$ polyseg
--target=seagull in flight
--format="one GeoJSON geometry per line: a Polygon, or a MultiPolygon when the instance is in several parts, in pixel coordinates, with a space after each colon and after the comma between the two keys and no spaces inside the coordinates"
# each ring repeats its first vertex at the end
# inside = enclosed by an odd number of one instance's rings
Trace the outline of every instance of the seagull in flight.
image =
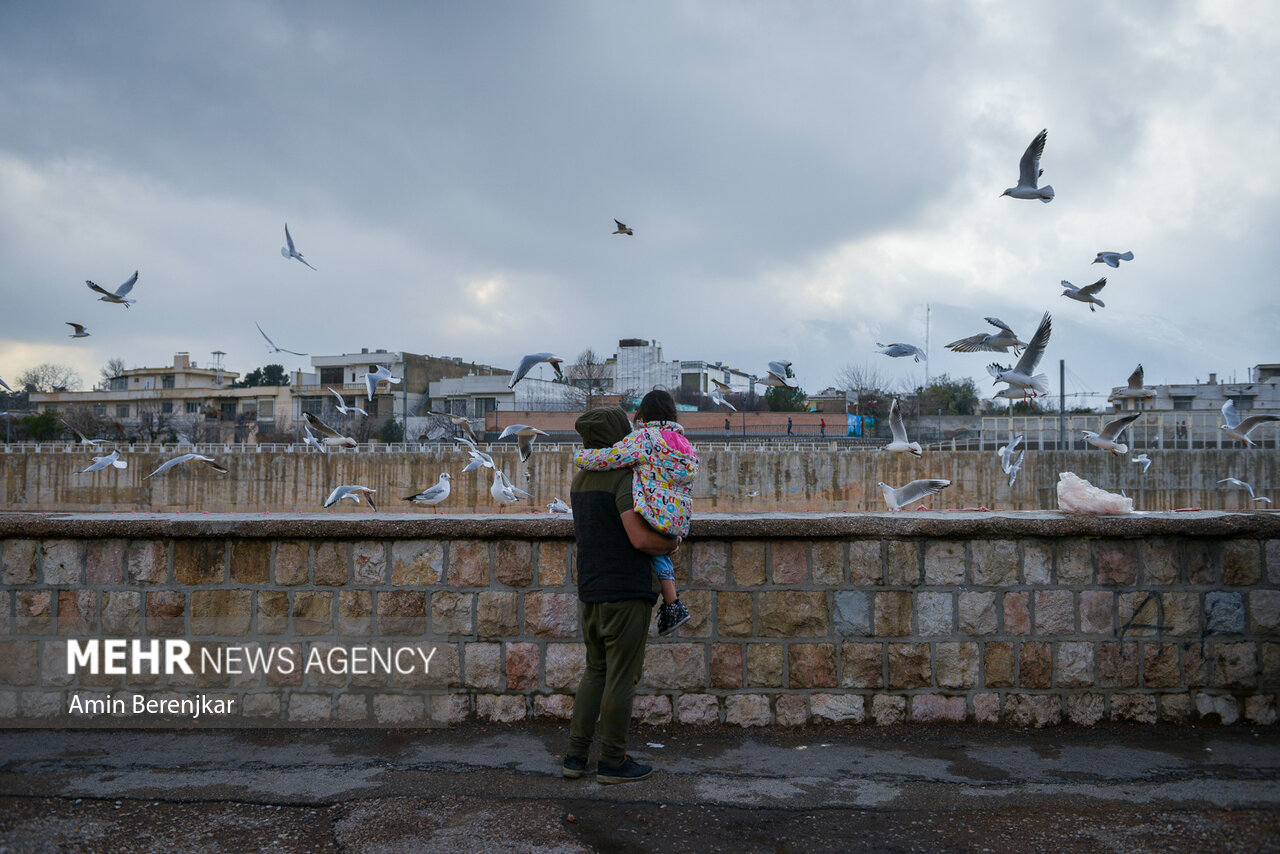
{"type": "Polygon", "coordinates": [[[416,494],[404,498],[403,500],[433,507],[433,512],[438,512],[435,507],[449,497],[451,476],[446,472],[440,474],[438,483],[416,494]]]}
{"type": "Polygon", "coordinates": [[[128,465],[127,461],[120,459],[120,452],[118,449],[105,456],[93,457],[93,462],[85,469],[76,473],[83,474],[99,471],[110,467],[114,467],[120,469],[127,469],[128,465]]]}
{"type": "Polygon", "coordinates": [[[260,333],[267,343],[269,348],[269,353],[285,352],[300,356],[306,356],[308,354],[277,347],[262,328],[255,320],[255,325],[258,329],[260,333]]]}
{"type": "Polygon", "coordinates": [[[294,258],[311,269],[316,269],[304,259],[303,255],[296,250],[286,222],[285,227],[285,233],[287,246],[281,248],[281,255],[287,259],[294,258]]]}
{"type": "Polygon", "coordinates": [[[1154,398],[1156,393],[1145,388],[1144,383],[1145,374],[1143,365],[1139,364],[1127,379],[1127,386],[1126,390],[1120,393],[1119,397],[1130,398],[1154,398]]]}
{"type": "Polygon", "coordinates": [[[368,400],[372,402],[377,384],[383,381],[393,384],[399,384],[403,378],[394,377],[389,368],[382,365],[375,365],[375,371],[363,374],[368,393],[368,400]]]}
{"type": "Polygon", "coordinates": [[[1117,441],[1121,433],[1132,423],[1142,416],[1141,411],[1107,422],[1099,433],[1087,430],[1081,431],[1087,443],[1096,447],[1110,451],[1113,455],[1122,456],[1128,452],[1129,446],[1117,441]]]}
{"type": "Polygon", "coordinates": [[[1152,464],[1152,461],[1147,453],[1143,453],[1131,458],[1131,462],[1135,463],[1139,463],[1143,465],[1142,473],[1145,474],[1152,464]]]}
{"type": "Polygon", "coordinates": [[[498,442],[510,436],[516,436],[519,455],[522,462],[527,461],[532,454],[532,444],[537,436],[548,436],[548,433],[532,426],[523,424],[513,424],[506,427],[498,437],[498,442]]]}
{"type": "Polygon", "coordinates": [[[1252,486],[1248,483],[1233,477],[1229,477],[1218,481],[1218,485],[1226,483],[1242,488],[1246,490],[1251,500],[1258,502],[1272,503],[1270,499],[1265,497],[1256,497],[1252,486]]]}
{"type": "Polygon", "coordinates": [[[320,442],[312,432],[308,424],[303,423],[304,437],[304,444],[315,447],[320,453],[326,453],[326,449],[320,442]]]}
{"type": "Polygon", "coordinates": [[[886,345],[876,341],[876,346],[882,348],[878,352],[894,358],[908,356],[912,356],[915,362],[919,362],[923,359],[927,358],[923,350],[917,346],[903,343],[895,343],[886,345]]]}
{"type": "Polygon", "coordinates": [[[885,502],[891,510],[896,511],[909,504],[913,503],[938,492],[951,485],[951,481],[942,479],[920,479],[912,481],[903,487],[897,489],[882,482],[877,484],[882,490],[885,502]]]}
{"type": "Polygon", "coordinates": [[[1113,268],[1119,268],[1119,261],[1132,261],[1134,256],[1131,250],[1124,253],[1120,253],[1112,251],[1103,251],[1098,253],[1096,259],[1091,263],[1104,263],[1113,268]]]}
{"type": "Polygon", "coordinates": [[[627,226],[615,218],[614,220],[617,227],[613,234],[621,234],[631,236],[634,234],[633,229],[627,226]]]}
{"type": "Polygon", "coordinates": [[[1008,487],[1012,488],[1022,467],[1026,452],[1025,448],[1019,455],[1016,461],[1010,464],[1006,471],[1009,476],[1008,487]]]}
{"type": "Polygon", "coordinates": [[[731,410],[737,412],[736,408],[722,396],[732,392],[732,388],[727,384],[713,378],[711,380],[715,388],[707,395],[713,404],[726,406],[731,410]]]}
{"type": "Polygon", "coordinates": [[[1015,387],[1034,396],[1048,393],[1048,377],[1044,374],[1033,374],[1043,355],[1051,334],[1051,316],[1047,311],[1043,316],[1040,324],[1016,365],[1011,368],[994,363],[988,366],[988,371],[995,379],[995,383],[1004,382],[1009,384],[1009,388],[997,396],[1013,398],[1015,387]]]}
{"type": "Polygon", "coordinates": [[[468,446],[468,452],[470,459],[468,465],[461,470],[465,473],[484,467],[497,469],[493,459],[489,454],[479,451],[475,443],[466,437],[454,437],[455,441],[459,442],[468,446]]]}
{"type": "Polygon", "coordinates": [[[86,280],[86,286],[102,295],[98,300],[116,304],[123,304],[127,308],[137,301],[125,298],[135,285],[138,278],[138,270],[113,293],[96,284],[90,280],[86,280]]]}
{"type": "Polygon", "coordinates": [[[1008,352],[1011,346],[1016,356],[1021,353],[1022,349],[1026,347],[1026,342],[1022,342],[1009,326],[997,318],[986,316],[985,320],[1000,331],[994,334],[981,333],[944,345],[955,352],[977,352],[981,351],[998,352],[1008,352]]]}
{"type": "Polygon", "coordinates": [[[922,457],[922,450],[919,442],[909,442],[906,428],[902,416],[901,411],[898,407],[898,401],[895,397],[891,402],[889,413],[889,421],[893,440],[882,449],[892,453],[908,453],[918,458],[922,457]]]}
{"type": "Polygon", "coordinates": [[[1250,446],[1255,445],[1247,436],[1255,428],[1264,422],[1280,421],[1280,416],[1274,415],[1257,415],[1241,420],[1238,414],[1233,400],[1228,400],[1221,409],[1222,415],[1227,424],[1218,426],[1227,436],[1250,446]]]}
{"type": "Polygon", "coordinates": [[[74,331],[69,337],[76,338],[90,337],[90,333],[87,332],[85,327],[79,323],[69,322],[65,324],[73,327],[74,331]]]}
{"type": "Polygon", "coordinates": [[[500,512],[505,511],[505,506],[531,497],[529,493],[513,485],[509,479],[501,469],[495,468],[494,481],[490,490],[491,496],[500,504],[500,512]]]}
{"type": "Polygon", "coordinates": [[[96,439],[90,439],[84,434],[64,419],[63,424],[74,433],[79,439],[79,444],[84,445],[95,446],[101,443],[102,440],[96,439]]]}
{"type": "Polygon", "coordinates": [[[513,388],[520,380],[524,378],[533,367],[541,362],[546,362],[550,364],[555,372],[557,379],[563,380],[563,375],[560,365],[564,360],[560,357],[548,352],[525,355],[521,360],[507,387],[513,388]]]}
{"type": "Polygon", "coordinates": [[[170,469],[180,464],[191,461],[198,461],[218,472],[224,474],[228,472],[228,469],[219,464],[212,458],[206,457],[196,453],[187,453],[172,459],[162,464],[155,470],[151,473],[142,479],[147,479],[170,469]]]}
{"type": "Polygon", "coordinates": [[[346,415],[357,412],[367,417],[368,413],[363,409],[355,405],[354,403],[350,406],[345,405],[345,401],[342,395],[338,392],[330,387],[326,386],[327,390],[331,392],[337,399],[336,410],[340,413],[346,415]]]}
{"type": "Polygon", "coordinates": [[[347,437],[330,427],[310,412],[304,412],[305,425],[314,429],[316,433],[323,437],[323,445],[330,446],[357,447],[357,442],[353,438],[347,437]]]}
{"type": "Polygon", "coordinates": [[[349,499],[359,504],[361,495],[364,495],[372,510],[376,513],[377,509],[372,497],[376,490],[359,485],[343,485],[335,488],[330,494],[322,506],[327,508],[344,499],[349,499]]]}
{"type": "Polygon", "coordinates": [[[474,443],[478,439],[470,423],[470,419],[465,416],[460,416],[429,410],[428,415],[436,417],[440,417],[448,419],[454,427],[460,428],[467,437],[474,443]]]}
{"type": "Polygon", "coordinates": [[[758,381],[764,386],[775,387],[798,388],[798,382],[793,376],[788,376],[787,372],[793,363],[787,360],[769,361],[766,376],[758,381]]]}
{"type": "Polygon", "coordinates": [[[1063,279],[1060,284],[1065,288],[1061,295],[1088,304],[1091,312],[1096,311],[1095,306],[1105,307],[1105,303],[1095,296],[1107,285],[1107,278],[1103,277],[1094,283],[1083,287],[1077,287],[1063,279]]]}
{"type": "Polygon", "coordinates": [[[1022,156],[1019,166],[1019,180],[1016,186],[1005,190],[1002,196],[1010,196],[1017,199],[1038,199],[1046,204],[1054,199],[1054,192],[1051,186],[1038,187],[1038,181],[1043,173],[1040,163],[1047,137],[1047,129],[1044,129],[1034,138],[1022,156]]]}
{"type": "Polygon", "coordinates": [[[997,448],[997,452],[1000,457],[1002,470],[1007,474],[1010,472],[1011,466],[1012,455],[1016,448],[1023,440],[1023,434],[1018,434],[1008,445],[997,448]]]}

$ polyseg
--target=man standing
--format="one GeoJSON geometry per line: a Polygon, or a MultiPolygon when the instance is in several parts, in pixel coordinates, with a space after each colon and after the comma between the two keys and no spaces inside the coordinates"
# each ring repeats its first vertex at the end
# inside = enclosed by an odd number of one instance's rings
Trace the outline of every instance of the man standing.
{"type": "MultiPolygon", "coordinates": [[[[601,751],[596,780],[606,784],[635,781],[648,777],[654,770],[626,755],[625,748],[636,685],[640,678],[651,612],[658,595],[650,556],[674,552],[681,541],[657,534],[634,510],[631,468],[577,472],[570,491],[576,542],[576,566],[583,638],[586,649],[586,671],[576,690],[568,750],[562,768],[563,777],[578,778],[585,775],[597,721],[600,727],[601,751]]],[[[625,410],[614,407],[591,410],[574,423],[586,448],[606,448],[623,439],[632,429],[625,410]]]]}

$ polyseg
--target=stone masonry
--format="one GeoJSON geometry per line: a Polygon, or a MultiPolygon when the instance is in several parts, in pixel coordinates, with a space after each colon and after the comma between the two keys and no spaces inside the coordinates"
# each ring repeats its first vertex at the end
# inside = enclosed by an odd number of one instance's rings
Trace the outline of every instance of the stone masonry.
{"type": "MultiPolygon", "coordinates": [[[[1270,514],[1161,514],[1129,519],[1073,519],[1056,513],[725,516],[699,519],[676,561],[678,586],[694,618],[672,638],[651,637],[634,715],[647,722],[755,726],[818,723],[977,722],[1039,727],[1104,721],[1275,723],[1280,692],[1280,519],[1270,514]]],[[[67,712],[72,698],[205,696],[236,700],[234,718],[204,721],[215,725],[344,725],[411,726],[475,716],[503,722],[538,716],[567,718],[583,667],[570,522],[545,516],[422,518],[351,514],[258,520],[245,516],[0,516],[0,724],[82,724],[67,712]],[[65,646],[70,638],[183,638],[197,648],[228,646],[307,653],[357,644],[415,644],[437,650],[428,676],[259,673],[234,675],[68,675],[65,646]]],[[[94,725],[131,725],[108,715],[94,725]]]]}

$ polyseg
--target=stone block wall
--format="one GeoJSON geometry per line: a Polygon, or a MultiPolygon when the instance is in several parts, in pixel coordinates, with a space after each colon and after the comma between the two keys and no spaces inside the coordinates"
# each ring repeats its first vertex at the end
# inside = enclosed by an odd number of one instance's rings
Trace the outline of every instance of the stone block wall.
{"type": "MultiPolygon", "coordinates": [[[[678,585],[694,618],[670,639],[651,636],[634,714],[645,722],[755,726],[818,723],[974,722],[1034,726],[1104,721],[1275,723],[1280,689],[1280,519],[1270,514],[1160,514],[1118,519],[1074,519],[1055,513],[705,516],[676,558],[678,585]]],[[[570,521],[544,517],[411,519],[391,516],[265,517],[157,516],[0,516],[0,725],[146,725],[132,715],[86,717],[68,712],[73,698],[205,696],[235,702],[230,716],[207,716],[196,724],[274,726],[356,725],[411,726],[475,716],[496,721],[568,716],[583,667],[570,521]],[[195,647],[290,648],[300,655],[359,645],[413,645],[436,650],[428,675],[287,673],[110,676],[66,673],[66,643],[82,638],[185,638],[195,647]]]]}

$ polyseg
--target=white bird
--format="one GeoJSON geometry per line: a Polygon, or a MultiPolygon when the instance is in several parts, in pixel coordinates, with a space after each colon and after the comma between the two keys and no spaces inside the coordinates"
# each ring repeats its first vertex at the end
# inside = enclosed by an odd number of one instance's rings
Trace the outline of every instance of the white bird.
{"type": "Polygon", "coordinates": [[[531,426],[523,424],[513,424],[506,427],[498,437],[498,442],[510,436],[516,436],[519,455],[522,462],[527,461],[531,455],[533,442],[537,436],[547,436],[551,434],[531,426]]]}
{"type": "Polygon", "coordinates": [[[737,412],[736,408],[722,396],[732,392],[732,388],[727,384],[713,378],[711,380],[715,388],[707,395],[713,404],[726,406],[731,410],[737,412]]]}
{"type": "Polygon", "coordinates": [[[85,327],[79,323],[69,322],[65,324],[73,327],[74,331],[69,337],[76,338],[90,337],[90,333],[87,332],[85,327]]]}
{"type": "Polygon", "coordinates": [[[876,341],[876,346],[882,348],[878,352],[894,358],[912,356],[915,362],[919,362],[923,359],[927,358],[923,350],[917,346],[903,343],[894,343],[887,345],[876,341]]]}
{"type": "Polygon", "coordinates": [[[1136,368],[1127,379],[1127,385],[1126,389],[1118,393],[1115,397],[1124,398],[1155,398],[1155,393],[1151,390],[1144,388],[1144,381],[1145,373],[1142,365],[1138,364],[1136,368]]]}
{"type": "Polygon", "coordinates": [[[393,384],[399,384],[403,378],[394,377],[389,368],[382,365],[376,365],[374,371],[366,373],[363,376],[368,392],[368,400],[372,402],[377,384],[384,381],[393,384]]]}
{"type": "Polygon", "coordinates": [[[126,469],[128,465],[127,461],[120,459],[120,450],[113,450],[110,454],[103,456],[93,457],[93,463],[83,470],[76,473],[83,474],[95,472],[110,467],[114,467],[120,469],[126,469]]]}
{"type": "Polygon", "coordinates": [[[1131,458],[1131,462],[1135,463],[1139,463],[1143,465],[1143,474],[1145,474],[1152,464],[1152,461],[1147,453],[1143,453],[1131,458]]]}
{"type": "Polygon", "coordinates": [[[525,355],[521,360],[507,387],[512,388],[537,364],[545,361],[551,365],[558,379],[563,380],[563,375],[560,365],[564,360],[560,357],[548,352],[525,355]]]}
{"type": "Polygon", "coordinates": [[[997,448],[997,452],[1000,457],[1002,470],[1007,474],[1010,470],[1012,455],[1014,451],[1023,440],[1023,434],[1018,434],[1008,445],[997,448]]]}
{"type": "Polygon", "coordinates": [[[454,440],[468,446],[468,452],[470,459],[468,465],[461,472],[466,473],[482,467],[497,469],[493,459],[489,454],[479,451],[475,443],[466,437],[454,437],[454,440]]]}
{"type": "Polygon", "coordinates": [[[1011,464],[1005,471],[1009,475],[1008,486],[1012,488],[1021,469],[1026,452],[1025,448],[1019,455],[1016,461],[1011,464]]]}
{"type": "Polygon", "coordinates": [[[1011,346],[1016,356],[1026,346],[1026,342],[1022,342],[1009,326],[997,318],[993,317],[985,317],[986,321],[1001,331],[994,334],[981,333],[958,340],[944,346],[956,352],[977,352],[981,351],[998,352],[1007,352],[1011,346]]]}
{"type": "Polygon", "coordinates": [[[137,301],[124,298],[134,286],[138,278],[138,270],[113,293],[96,284],[92,281],[86,279],[86,285],[93,290],[102,294],[98,300],[116,304],[123,304],[127,308],[137,301]]]}
{"type": "Polygon", "coordinates": [[[269,348],[269,353],[286,352],[294,355],[303,356],[309,355],[306,353],[302,353],[278,347],[269,337],[255,320],[255,325],[258,329],[260,333],[267,343],[269,348]]]}
{"type": "Polygon", "coordinates": [[[615,218],[614,220],[617,228],[612,234],[621,234],[633,236],[633,229],[627,226],[615,218]]]}
{"type": "Polygon", "coordinates": [[[789,360],[776,360],[769,361],[766,376],[759,381],[763,386],[775,387],[798,388],[798,381],[787,373],[792,364],[789,360]]]}
{"type": "Polygon", "coordinates": [[[64,419],[63,424],[77,436],[79,440],[79,444],[84,445],[95,446],[101,443],[102,440],[94,439],[90,439],[84,434],[64,419]]]}
{"type": "Polygon", "coordinates": [[[467,437],[473,442],[479,441],[471,425],[470,420],[465,416],[460,416],[429,410],[427,415],[449,419],[453,426],[460,428],[467,437]]]}
{"type": "Polygon", "coordinates": [[[938,492],[951,485],[951,481],[940,479],[920,479],[915,480],[900,488],[896,489],[880,481],[877,485],[882,489],[885,502],[891,510],[896,511],[909,504],[913,503],[938,492]]]}
{"type": "Polygon", "coordinates": [[[1246,490],[1251,500],[1259,502],[1271,503],[1270,499],[1265,497],[1256,497],[1252,486],[1248,483],[1233,477],[1229,477],[1218,481],[1218,484],[1228,483],[1246,490]]]}
{"type": "Polygon", "coordinates": [[[1061,284],[1065,289],[1061,295],[1088,304],[1091,312],[1096,310],[1095,306],[1105,307],[1105,303],[1095,296],[1104,288],[1107,282],[1106,276],[1092,284],[1079,288],[1062,279],[1061,284]]]}
{"type": "Polygon", "coordinates": [[[302,254],[297,252],[286,222],[285,227],[285,233],[287,246],[281,248],[281,255],[287,259],[293,258],[314,270],[316,269],[305,260],[302,254]]]}
{"type": "MultiPolygon", "coordinates": [[[[988,371],[995,379],[995,383],[1004,382],[1009,384],[1010,390],[1014,387],[1029,391],[1032,396],[1048,393],[1048,377],[1044,374],[1032,374],[1043,355],[1051,334],[1051,315],[1046,312],[1030,342],[1013,369],[994,363],[988,366],[988,371]]],[[[1010,393],[996,397],[1014,397],[1010,393]]]]}
{"type": "Polygon", "coordinates": [[[893,440],[882,449],[892,453],[908,453],[918,458],[922,457],[922,450],[919,442],[909,442],[907,433],[900,409],[898,407],[898,401],[895,397],[891,402],[889,413],[889,421],[893,440]]]}
{"type": "Polygon", "coordinates": [[[322,506],[327,508],[344,499],[349,499],[359,504],[361,495],[364,495],[372,510],[376,513],[377,509],[372,497],[376,490],[358,485],[343,485],[335,488],[330,494],[322,506]]]}
{"type": "Polygon", "coordinates": [[[308,445],[313,446],[322,453],[327,453],[325,448],[311,431],[309,426],[305,423],[303,424],[304,436],[304,443],[308,445]]]}
{"type": "Polygon", "coordinates": [[[530,497],[529,493],[513,485],[502,470],[495,468],[494,482],[490,490],[491,496],[500,504],[500,513],[504,510],[506,505],[511,504],[530,497]]]}
{"type": "Polygon", "coordinates": [[[548,504],[548,511],[553,514],[572,514],[572,508],[557,496],[548,504]]]}
{"type": "Polygon", "coordinates": [[[1131,250],[1124,253],[1120,253],[1112,251],[1103,251],[1098,253],[1096,259],[1091,263],[1104,263],[1113,268],[1118,268],[1120,261],[1132,261],[1134,256],[1131,250]]]}
{"type": "Polygon", "coordinates": [[[1043,174],[1040,163],[1047,137],[1047,129],[1044,129],[1033,139],[1020,160],[1018,185],[1005,190],[1002,196],[1010,196],[1017,199],[1038,199],[1046,204],[1054,198],[1053,186],[1038,187],[1038,180],[1043,174]]]}
{"type": "Polygon", "coordinates": [[[1222,415],[1227,424],[1218,426],[1227,436],[1251,446],[1256,444],[1247,437],[1253,429],[1265,422],[1280,421],[1280,416],[1274,415],[1257,415],[1241,420],[1236,410],[1234,400],[1228,400],[1221,409],[1222,415]]]}
{"type": "Polygon", "coordinates": [[[148,479],[153,476],[161,473],[182,463],[190,461],[198,461],[220,473],[227,473],[228,469],[220,465],[212,458],[207,457],[194,453],[187,453],[167,461],[159,466],[156,470],[142,479],[148,479]]]}
{"type": "Polygon", "coordinates": [[[1036,395],[1035,389],[1029,388],[1014,387],[1010,386],[999,390],[992,395],[993,399],[1005,399],[1013,401],[1032,400],[1036,395]]]}
{"type": "Polygon", "coordinates": [[[1142,416],[1142,412],[1137,412],[1106,423],[1100,432],[1096,433],[1088,430],[1081,431],[1087,443],[1101,449],[1107,450],[1120,457],[1128,452],[1129,446],[1117,441],[1121,433],[1132,423],[1142,416]]]}
{"type": "Polygon", "coordinates": [[[404,498],[403,500],[434,507],[447,499],[450,493],[450,484],[451,476],[445,472],[440,474],[438,483],[416,494],[404,498]]]}
{"type": "Polygon", "coordinates": [[[345,401],[342,395],[338,391],[326,386],[326,387],[337,399],[336,410],[340,413],[346,415],[357,412],[367,417],[368,413],[363,409],[355,405],[354,403],[350,406],[345,405],[345,401]]]}
{"type": "Polygon", "coordinates": [[[347,437],[330,427],[310,412],[303,412],[305,423],[315,430],[323,439],[323,444],[327,446],[340,446],[356,448],[358,443],[353,438],[347,437]]]}

